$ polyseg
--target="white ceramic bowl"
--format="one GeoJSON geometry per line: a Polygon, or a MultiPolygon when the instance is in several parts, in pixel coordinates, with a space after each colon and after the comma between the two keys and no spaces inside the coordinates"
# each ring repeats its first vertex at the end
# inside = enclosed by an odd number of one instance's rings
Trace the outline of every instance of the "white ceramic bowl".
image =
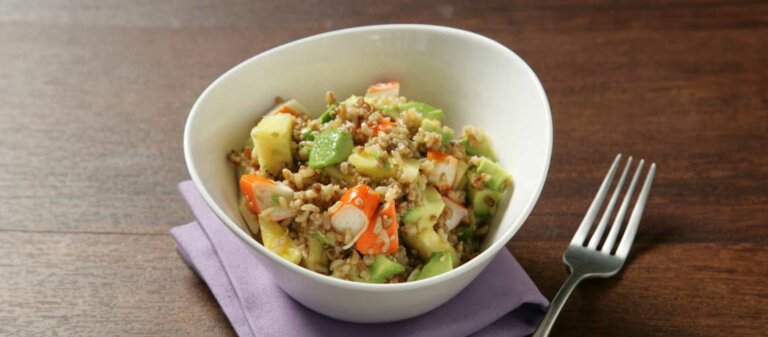
{"type": "Polygon", "coordinates": [[[315,311],[342,320],[357,322],[386,322],[410,318],[435,308],[457,294],[477,276],[523,224],[537,200],[544,183],[550,159],[552,140],[551,116],[545,92],[534,73],[522,59],[501,44],[477,34],[452,28],[423,25],[384,25],[353,28],[317,35],[286,44],[253,57],[236,66],[214,81],[195,102],[187,121],[184,137],[184,150],[189,173],[211,209],[251,250],[271,274],[280,287],[296,300],[315,311]],[[367,284],[341,280],[322,275],[292,264],[266,249],[246,233],[237,205],[237,186],[233,169],[225,159],[227,152],[241,145],[259,116],[271,106],[275,96],[298,98],[313,112],[323,112],[325,90],[332,90],[340,97],[363,93],[369,83],[394,79],[401,83],[401,95],[443,108],[447,117],[447,124],[457,130],[468,124],[480,126],[489,134],[501,163],[512,175],[515,183],[513,195],[502,202],[480,255],[450,272],[420,281],[397,284],[367,284]]]}

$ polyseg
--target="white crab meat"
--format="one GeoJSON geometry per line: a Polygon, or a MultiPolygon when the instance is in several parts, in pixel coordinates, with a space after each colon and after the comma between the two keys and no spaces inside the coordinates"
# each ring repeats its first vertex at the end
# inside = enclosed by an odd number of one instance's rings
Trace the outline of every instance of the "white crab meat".
{"type": "Polygon", "coordinates": [[[367,226],[368,226],[369,220],[368,216],[359,208],[351,204],[343,204],[334,212],[331,218],[332,227],[339,233],[345,233],[348,231],[352,234],[352,239],[342,248],[347,249],[353,245],[362,234],[367,226]]]}
{"type": "Polygon", "coordinates": [[[290,187],[280,182],[273,182],[270,184],[253,184],[253,190],[256,204],[259,210],[262,211],[272,207],[272,209],[268,216],[272,221],[280,221],[291,217],[295,215],[295,212],[288,207],[280,207],[280,197],[285,198],[288,203],[292,202],[294,192],[290,187]]]}
{"type": "Polygon", "coordinates": [[[465,219],[467,218],[469,214],[468,210],[464,206],[457,202],[449,198],[443,196],[442,198],[447,208],[451,210],[451,214],[449,218],[446,219],[444,225],[448,230],[452,230],[465,219]]]}
{"type": "Polygon", "coordinates": [[[287,113],[296,116],[305,115],[307,114],[307,110],[297,99],[291,99],[278,105],[269,112],[269,114],[287,113]]]}
{"type": "Polygon", "coordinates": [[[449,155],[443,155],[438,158],[431,158],[433,164],[433,168],[428,175],[428,181],[443,191],[450,190],[456,177],[459,162],[457,158],[449,155]]]}
{"type": "Polygon", "coordinates": [[[399,97],[399,83],[395,81],[391,82],[387,82],[377,83],[370,86],[369,87],[366,92],[365,97],[369,98],[386,97],[399,97]]]}

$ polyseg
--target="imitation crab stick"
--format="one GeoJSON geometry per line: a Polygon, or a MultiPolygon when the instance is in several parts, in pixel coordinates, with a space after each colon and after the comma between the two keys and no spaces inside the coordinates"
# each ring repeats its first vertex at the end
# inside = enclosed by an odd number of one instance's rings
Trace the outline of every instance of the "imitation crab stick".
{"type": "Polygon", "coordinates": [[[298,116],[306,114],[307,110],[297,99],[291,99],[283,103],[277,105],[270,113],[271,114],[287,113],[294,116],[298,116]]]}
{"type": "Polygon", "coordinates": [[[239,183],[241,191],[245,199],[245,203],[248,209],[255,214],[259,214],[269,208],[273,208],[268,215],[271,220],[278,221],[294,216],[295,212],[280,204],[280,198],[284,198],[288,202],[292,201],[294,191],[289,187],[283,184],[261,176],[253,174],[246,174],[241,176],[239,183]]]}
{"type": "Polygon", "coordinates": [[[377,83],[369,86],[366,92],[365,96],[369,98],[384,97],[399,97],[399,82],[392,81],[388,82],[377,83]]]}
{"type": "Polygon", "coordinates": [[[395,123],[389,120],[381,120],[377,123],[379,124],[374,128],[373,133],[374,136],[379,136],[377,135],[381,132],[385,132],[394,125],[395,125],[395,123]]]}
{"type": "Polygon", "coordinates": [[[435,151],[428,151],[427,155],[427,159],[433,162],[433,168],[427,177],[429,182],[435,185],[439,189],[443,191],[451,189],[456,176],[459,160],[453,156],[435,151]]]}
{"type": "Polygon", "coordinates": [[[374,221],[371,221],[355,244],[355,248],[361,253],[371,255],[376,255],[386,253],[392,254],[397,252],[399,248],[397,215],[396,212],[395,203],[390,201],[380,208],[374,218],[374,221]]]}
{"type": "Polygon", "coordinates": [[[346,234],[348,232],[352,235],[352,239],[346,243],[344,249],[351,247],[359,238],[372,220],[379,205],[380,199],[380,195],[365,185],[358,185],[349,189],[341,198],[339,202],[332,207],[331,212],[331,222],[332,226],[337,232],[346,234]]]}
{"type": "Polygon", "coordinates": [[[468,217],[469,212],[464,206],[457,202],[449,198],[443,196],[442,198],[445,204],[446,208],[451,210],[451,215],[445,221],[445,226],[450,230],[454,229],[460,222],[468,217]]]}

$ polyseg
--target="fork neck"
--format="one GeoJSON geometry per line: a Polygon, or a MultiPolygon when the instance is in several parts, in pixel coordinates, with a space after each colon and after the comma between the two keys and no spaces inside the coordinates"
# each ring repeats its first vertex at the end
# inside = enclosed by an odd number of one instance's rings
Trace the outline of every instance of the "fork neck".
{"type": "Polygon", "coordinates": [[[554,323],[568,298],[579,283],[585,278],[585,274],[581,273],[574,273],[572,272],[551,302],[550,306],[533,337],[544,337],[549,336],[554,323]]]}

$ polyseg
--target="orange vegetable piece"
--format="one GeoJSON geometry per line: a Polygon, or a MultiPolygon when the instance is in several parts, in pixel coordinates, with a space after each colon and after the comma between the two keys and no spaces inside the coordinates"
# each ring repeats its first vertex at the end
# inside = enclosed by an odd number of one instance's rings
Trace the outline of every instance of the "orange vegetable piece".
{"type": "Polygon", "coordinates": [[[379,124],[374,128],[373,133],[374,136],[378,136],[379,132],[383,132],[385,131],[394,125],[395,125],[395,123],[389,120],[381,120],[377,123],[379,124]]]}
{"type": "Polygon", "coordinates": [[[428,151],[427,154],[427,159],[439,162],[445,160],[446,158],[450,157],[450,155],[435,151],[428,151]]]}
{"type": "Polygon", "coordinates": [[[250,174],[246,174],[241,176],[239,183],[241,192],[245,199],[246,206],[253,212],[258,214],[260,210],[257,203],[257,199],[254,192],[253,188],[255,184],[275,185],[273,181],[267,178],[262,177],[258,175],[250,174]]]}
{"type": "Polygon", "coordinates": [[[399,88],[399,82],[395,81],[392,81],[388,82],[383,82],[374,84],[370,86],[367,90],[367,94],[371,94],[389,90],[396,88],[399,88]]]}
{"type": "Polygon", "coordinates": [[[369,220],[372,219],[379,205],[380,200],[380,196],[374,191],[366,185],[358,185],[351,188],[342,196],[340,200],[342,207],[345,205],[351,205],[359,209],[367,216],[369,220]]]}
{"type": "Polygon", "coordinates": [[[362,254],[371,254],[375,255],[387,253],[392,254],[397,252],[399,248],[398,224],[396,210],[394,202],[389,202],[380,209],[375,216],[373,221],[370,222],[355,244],[355,248],[362,254]],[[380,227],[379,233],[375,233],[376,227],[380,227]],[[378,239],[385,235],[388,239],[378,239]],[[389,245],[385,247],[387,240],[389,245]]]}
{"type": "Polygon", "coordinates": [[[278,113],[287,113],[295,116],[299,116],[299,113],[297,112],[287,105],[283,105],[277,112],[278,113]]]}

